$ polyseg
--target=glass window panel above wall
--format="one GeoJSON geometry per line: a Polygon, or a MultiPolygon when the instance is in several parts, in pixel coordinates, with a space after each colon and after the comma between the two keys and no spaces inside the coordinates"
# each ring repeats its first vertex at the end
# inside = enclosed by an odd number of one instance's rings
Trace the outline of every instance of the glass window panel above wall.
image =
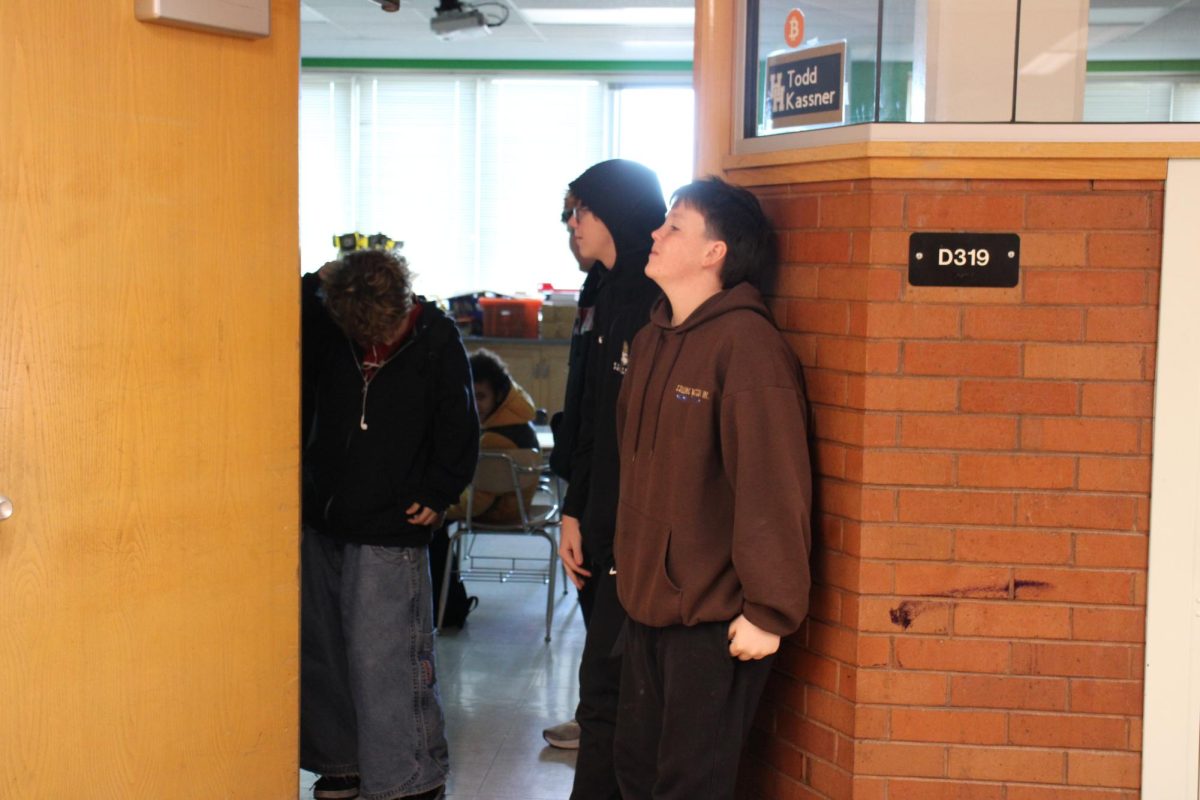
{"type": "Polygon", "coordinates": [[[826,0],[802,4],[791,0],[746,0],[749,25],[757,33],[747,41],[747,114],[746,137],[840,125],[874,122],[1006,122],[1012,119],[1013,68],[1016,40],[1017,0],[826,0]],[[789,52],[804,60],[805,52],[832,42],[845,42],[844,114],[838,121],[786,126],[772,123],[771,109],[780,103],[770,64],[789,52]],[[797,10],[803,14],[804,36],[794,47],[787,40],[788,22],[797,10]]]}
{"type": "Polygon", "coordinates": [[[1188,98],[1192,87],[1200,86],[1200,0],[1043,0],[1022,5],[1017,121],[1030,122],[1197,122],[1200,116],[1190,109],[1188,98]]]}
{"type": "Polygon", "coordinates": [[[1200,0],[845,0],[740,0],[747,19],[743,138],[870,122],[1200,122],[1195,98],[1200,82],[1200,0]],[[780,63],[793,59],[806,65],[805,52],[835,42],[846,42],[842,113],[834,121],[788,110],[804,87],[782,99],[779,90],[780,63]],[[804,36],[788,42],[789,20],[801,11],[804,36]]]}
{"type": "Polygon", "coordinates": [[[878,115],[874,122],[903,122],[912,119],[912,100],[914,57],[916,50],[916,10],[917,0],[892,0],[883,4],[880,42],[878,115]]]}

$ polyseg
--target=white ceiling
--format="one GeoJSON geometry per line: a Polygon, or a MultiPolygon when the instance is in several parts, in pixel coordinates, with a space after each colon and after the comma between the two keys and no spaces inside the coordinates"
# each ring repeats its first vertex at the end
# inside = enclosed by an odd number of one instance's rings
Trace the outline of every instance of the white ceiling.
{"type": "MultiPolygon", "coordinates": [[[[401,0],[401,10],[387,14],[373,0],[301,0],[301,54],[305,57],[478,60],[483,59],[590,60],[621,61],[654,60],[692,60],[693,29],[688,11],[694,9],[694,0],[503,0],[511,8],[508,21],[485,37],[456,41],[443,41],[430,32],[429,23],[439,0],[401,0]],[[531,24],[523,11],[591,11],[606,10],[625,24],[531,24]],[[669,9],[670,24],[639,25],[647,9],[669,9]],[[683,24],[673,21],[682,16],[683,24]]],[[[477,3],[489,17],[498,12],[497,6],[477,3]]]]}
{"type": "MultiPolygon", "coordinates": [[[[693,31],[686,12],[694,7],[694,0],[494,0],[510,7],[510,19],[485,37],[460,41],[442,41],[429,30],[429,21],[439,0],[402,0],[399,12],[385,14],[374,0],[301,0],[301,54],[306,57],[466,60],[511,59],[632,61],[645,60],[691,60],[693,31]],[[555,24],[530,22],[524,12],[551,18],[592,11],[606,12],[612,15],[605,24],[555,24]],[[640,24],[638,19],[655,9],[667,9],[669,24],[640,24]],[[609,24],[614,17],[623,24],[609,24]]],[[[1200,59],[1200,0],[1091,0],[1089,57],[1093,59],[1200,59]]],[[[763,17],[782,16],[797,5],[807,11],[812,32],[830,31],[873,50],[878,0],[761,0],[763,17]]],[[[886,58],[905,58],[911,54],[914,0],[884,0],[886,58]]],[[[499,9],[477,2],[489,16],[499,9]]]]}

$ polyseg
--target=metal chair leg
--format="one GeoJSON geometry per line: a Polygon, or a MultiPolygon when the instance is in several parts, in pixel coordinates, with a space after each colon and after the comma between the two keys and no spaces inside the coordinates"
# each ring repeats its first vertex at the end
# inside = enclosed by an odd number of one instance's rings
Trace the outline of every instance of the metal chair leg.
{"type": "MultiPolygon", "coordinates": [[[[460,540],[460,536],[451,534],[447,527],[447,534],[449,543],[443,574],[443,578],[439,595],[438,612],[436,622],[440,633],[444,622],[444,615],[447,602],[452,566],[455,562],[460,540]]],[[[456,535],[459,529],[456,525],[456,535]]]]}
{"type": "Polygon", "coordinates": [[[549,643],[551,639],[552,622],[556,583],[556,574],[555,561],[562,562],[557,557],[557,549],[555,537],[547,533],[547,537],[550,547],[548,570],[548,581],[545,642],[549,643]]]}
{"type": "MultiPolygon", "coordinates": [[[[562,589],[562,594],[564,597],[568,594],[570,584],[565,566],[565,562],[559,557],[558,562],[559,569],[561,573],[562,589]]],[[[558,532],[558,538],[561,539],[561,525],[558,532]]]]}

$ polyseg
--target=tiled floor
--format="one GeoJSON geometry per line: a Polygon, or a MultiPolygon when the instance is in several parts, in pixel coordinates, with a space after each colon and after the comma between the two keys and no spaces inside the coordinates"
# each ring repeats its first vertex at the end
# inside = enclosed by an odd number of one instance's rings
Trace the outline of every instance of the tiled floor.
{"type": "MultiPolygon", "coordinates": [[[[469,581],[468,592],[481,598],[463,631],[451,630],[438,636],[437,655],[443,706],[446,714],[451,763],[448,797],[458,800],[565,800],[570,793],[576,753],[546,747],[540,730],[571,718],[577,698],[577,670],[585,632],[573,588],[564,596],[558,588],[551,643],[544,643],[546,586],[540,584],[469,581]]],[[[515,541],[507,537],[485,537],[479,541],[507,553],[529,545],[534,553],[545,553],[545,544],[539,541],[515,541]]],[[[302,771],[300,800],[311,799],[311,787],[317,776],[302,771]]]]}

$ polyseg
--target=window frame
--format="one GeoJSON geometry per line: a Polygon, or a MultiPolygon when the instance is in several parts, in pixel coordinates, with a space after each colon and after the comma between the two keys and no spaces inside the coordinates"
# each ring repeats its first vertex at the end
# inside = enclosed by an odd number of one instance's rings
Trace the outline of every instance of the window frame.
{"type": "Polygon", "coordinates": [[[1024,122],[865,122],[811,130],[752,136],[746,134],[755,125],[747,113],[747,91],[757,92],[757,76],[749,74],[748,45],[750,33],[749,0],[734,0],[733,61],[734,66],[732,112],[729,121],[733,157],[875,142],[939,142],[943,143],[1074,142],[1119,143],[1200,142],[1200,123],[1187,122],[1129,123],[1092,122],[1058,123],[1024,122]]]}

